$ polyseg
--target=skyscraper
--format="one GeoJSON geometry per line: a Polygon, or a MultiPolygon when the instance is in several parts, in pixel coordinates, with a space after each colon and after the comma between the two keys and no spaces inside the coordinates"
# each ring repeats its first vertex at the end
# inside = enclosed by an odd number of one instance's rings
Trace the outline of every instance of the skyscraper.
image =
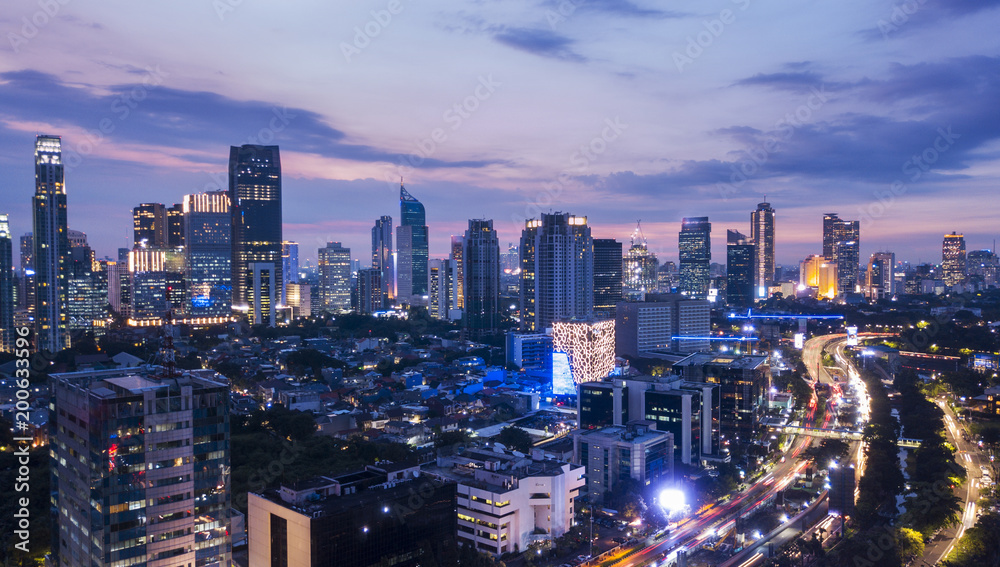
{"type": "Polygon", "coordinates": [[[282,231],[281,170],[278,146],[243,145],[239,147],[231,147],[229,163],[229,195],[232,223],[232,268],[233,306],[239,309],[249,309],[252,302],[252,274],[249,268],[249,262],[269,262],[275,264],[277,279],[281,282],[282,231]]]}
{"type": "Polygon", "coordinates": [[[565,213],[558,212],[554,214],[542,214],[540,219],[527,220],[521,238],[520,250],[521,272],[521,326],[523,330],[543,331],[551,327],[554,322],[576,319],[584,321],[593,319],[594,291],[594,268],[593,241],[586,217],[580,217],[565,213]]]}
{"type": "Polygon", "coordinates": [[[679,236],[679,292],[690,297],[702,299],[707,297],[711,279],[710,271],[711,253],[711,224],[707,217],[695,217],[682,219],[682,226],[679,236]]]}
{"type": "Polygon", "coordinates": [[[183,204],[179,203],[172,206],[166,210],[167,228],[167,246],[173,248],[179,247],[185,245],[184,236],[185,234],[183,204]]]}
{"type": "Polygon", "coordinates": [[[375,268],[363,269],[358,271],[358,312],[362,314],[371,314],[384,309],[385,296],[383,292],[384,288],[381,281],[382,271],[375,268]]]}
{"type": "Polygon", "coordinates": [[[276,310],[280,296],[279,286],[280,282],[276,273],[279,269],[274,262],[250,262],[249,267],[252,277],[252,296],[255,300],[250,304],[249,317],[251,324],[271,327],[275,326],[276,318],[276,310]]]}
{"type": "Polygon", "coordinates": [[[891,252],[875,252],[870,258],[866,274],[866,294],[870,300],[876,300],[892,296],[895,292],[895,255],[891,252]]]}
{"type": "Polygon", "coordinates": [[[428,239],[428,228],[426,224],[424,205],[407,192],[401,182],[400,196],[401,225],[397,227],[397,297],[402,301],[419,305],[424,303],[424,298],[427,294],[427,267],[429,250],[428,239]]]}
{"type": "Polygon", "coordinates": [[[774,281],[775,265],[775,212],[769,203],[763,202],[758,204],[757,209],[751,213],[751,240],[755,248],[755,256],[754,293],[757,298],[767,298],[768,289],[774,281]]]}
{"type": "Polygon", "coordinates": [[[332,312],[350,309],[351,256],[350,249],[342,246],[340,242],[329,242],[327,246],[318,250],[319,289],[322,309],[332,312]]]}
{"type": "Polygon", "coordinates": [[[450,257],[455,263],[455,274],[457,294],[457,308],[462,309],[464,305],[464,277],[463,254],[464,241],[462,236],[452,235],[451,240],[451,250],[450,257]]]}
{"type": "Polygon", "coordinates": [[[753,304],[755,297],[755,276],[757,268],[757,255],[755,245],[743,234],[734,230],[727,230],[727,274],[726,301],[728,305],[736,307],[746,307],[753,304]]]}
{"type": "Polygon", "coordinates": [[[281,289],[281,305],[288,305],[287,294],[287,288],[290,283],[298,283],[299,279],[299,267],[298,262],[299,246],[297,242],[285,241],[282,244],[282,267],[281,272],[282,276],[281,289]]]}
{"type": "Polygon", "coordinates": [[[836,213],[828,213],[823,216],[823,236],[824,256],[828,261],[837,263],[837,288],[838,296],[854,292],[858,281],[860,265],[860,221],[842,221],[836,213]]]}
{"type": "Polygon", "coordinates": [[[133,247],[145,246],[151,248],[163,248],[168,247],[168,233],[167,210],[163,203],[143,203],[133,209],[133,230],[134,236],[133,247]]]}
{"type": "Polygon", "coordinates": [[[35,320],[36,348],[55,352],[71,346],[68,330],[68,265],[69,245],[67,221],[67,205],[60,137],[40,135],[36,138],[35,157],[35,173],[36,189],[33,202],[33,261],[35,273],[35,320]]]}
{"type": "Polygon", "coordinates": [[[394,269],[393,229],[391,216],[382,216],[374,222],[376,223],[372,229],[372,268],[380,272],[379,280],[384,297],[380,302],[380,309],[396,297],[394,269]]]}
{"type": "Polygon", "coordinates": [[[132,369],[51,375],[52,487],[57,542],[52,548],[54,564],[60,567],[125,565],[221,567],[231,565],[229,387],[225,382],[187,375],[164,378],[133,375],[132,369]]]}
{"type": "MultiPolygon", "coordinates": [[[[94,253],[87,243],[85,234],[79,233],[83,239],[71,238],[67,265],[68,297],[67,305],[68,327],[72,333],[89,331],[99,335],[103,334],[103,321],[106,315],[108,284],[105,272],[95,261],[94,253]]],[[[70,231],[71,237],[78,231],[70,231]]]]}
{"type": "Polygon", "coordinates": [[[612,239],[593,239],[594,271],[594,316],[601,319],[610,319],[615,317],[615,307],[622,299],[623,277],[623,266],[622,243],[612,239]]]}
{"type": "Polygon", "coordinates": [[[14,283],[13,258],[13,246],[7,214],[0,214],[0,351],[10,350],[12,344],[14,321],[14,283]]]}
{"type": "Polygon", "coordinates": [[[428,260],[428,315],[434,318],[447,321],[460,318],[461,311],[457,308],[457,267],[453,258],[428,260]]]}
{"type": "Polygon", "coordinates": [[[184,196],[183,209],[184,215],[183,220],[185,248],[185,269],[188,296],[187,315],[194,319],[211,318],[229,318],[232,314],[231,224],[232,220],[229,196],[225,192],[217,191],[184,196]]]}
{"type": "Polygon", "coordinates": [[[640,294],[650,292],[656,292],[658,284],[657,273],[659,262],[655,254],[649,251],[646,241],[641,231],[641,227],[637,226],[632,235],[630,249],[624,254],[622,271],[624,288],[629,292],[640,294]]]}
{"type": "Polygon", "coordinates": [[[500,257],[499,240],[491,219],[470,219],[468,228],[462,240],[463,292],[463,327],[471,337],[476,338],[496,333],[500,323],[500,305],[499,301],[500,289],[500,257]]]}
{"type": "Polygon", "coordinates": [[[36,305],[36,297],[35,274],[33,261],[34,253],[34,247],[33,234],[29,232],[20,236],[20,267],[21,285],[19,297],[19,307],[26,310],[30,318],[33,318],[36,305]]]}
{"type": "Polygon", "coordinates": [[[942,270],[944,282],[948,286],[955,286],[965,283],[967,272],[966,246],[963,234],[953,233],[944,235],[942,250],[943,261],[942,262],[942,270]]]}

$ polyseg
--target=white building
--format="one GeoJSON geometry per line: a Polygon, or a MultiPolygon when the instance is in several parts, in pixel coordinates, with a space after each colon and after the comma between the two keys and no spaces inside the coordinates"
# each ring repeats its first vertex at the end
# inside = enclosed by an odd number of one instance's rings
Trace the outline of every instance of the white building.
{"type": "Polygon", "coordinates": [[[583,466],[533,459],[500,452],[472,449],[459,456],[439,460],[437,468],[424,472],[457,482],[458,536],[462,543],[475,545],[478,550],[498,555],[504,553],[524,550],[533,541],[550,540],[566,533],[572,525],[578,496],[585,483],[583,466]]]}
{"type": "Polygon", "coordinates": [[[574,461],[585,467],[589,493],[596,500],[612,489],[624,477],[632,478],[644,486],[652,485],[657,481],[671,481],[673,474],[674,448],[673,433],[655,430],[655,422],[644,420],[634,420],[623,426],[614,426],[591,430],[581,430],[574,433],[574,461]]]}

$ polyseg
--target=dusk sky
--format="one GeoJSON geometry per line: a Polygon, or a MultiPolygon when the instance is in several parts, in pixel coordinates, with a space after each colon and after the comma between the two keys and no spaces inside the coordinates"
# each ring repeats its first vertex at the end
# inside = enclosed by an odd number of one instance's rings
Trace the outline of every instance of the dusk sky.
{"type": "Polygon", "coordinates": [[[229,146],[250,143],[278,144],[282,157],[284,238],[300,242],[301,257],[315,260],[317,247],[342,240],[364,264],[370,263],[370,227],[380,214],[399,220],[398,179],[426,206],[432,258],[447,256],[450,235],[463,232],[469,218],[494,218],[503,246],[518,239],[523,220],[551,210],[587,215],[595,236],[627,241],[638,219],[660,260],[676,260],[680,218],[707,215],[713,224],[713,261],[725,263],[725,229],[749,230],[750,213],[765,196],[777,211],[777,262],[791,264],[821,250],[821,215],[828,211],[862,221],[861,259],[878,250],[894,250],[899,260],[940,262],[942,234],[964,231],[969,249],[991,248],[1000,230],[1000,0],[867,0],[561,1],[353,1],[177,0],[170,2],[5,0],[0,15],[0,212],[9,213],[15,238],[31,230],[34,136],[62,135],[71,229],[85,231],[100,258],[132,243],[131,207],[143,202],[178,203],[184,194],[225,188],[229,146]]]}

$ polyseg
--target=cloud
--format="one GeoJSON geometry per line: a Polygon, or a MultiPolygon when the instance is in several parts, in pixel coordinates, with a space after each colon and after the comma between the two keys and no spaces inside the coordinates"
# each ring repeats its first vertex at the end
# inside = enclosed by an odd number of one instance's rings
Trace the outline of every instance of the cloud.
{"type": "MultiPolygon", "coordinates": [[[[170,70],[142,70],[146,77],[138,83],[121,84],[98,90],[86,85],[70,84],[41,71],[25,70],[0,73],[0,109],[18,109],[17,121],[49,123],[56,127],[81,128],[93,133],[91,143],[98,146],[97,139],[155,147],[169,146],[194,152],[250,143],[277,144],[286,150],[366,163],[403,162],[417,169],[454,168],[479,168],[503,162],[492,160],[447,161],[431,157],[394,153],[386,149],[352,142],[346,133],[332,126],[318,113],[300,108],[288,108],[276,103],[238,100],[216,93],[181,90],[159,85],[170,70]]],[[[65,140],[70,149],[86,141],[82,140],[65,140]]]]}
{"type": "Polygon", "coordinates": [[[904,0],[899,2],[894,2],[881,14],[874,27],[865,29],[860,32],[861,37],[869,41],[885,41],[920,30],[941,25],[942,21],[960,18],[1000,7],[1000,0],[904,0]]]}
{"type": "Polygon", "coordinates": [[[585,62],[586,58],[572,50],[573,40],[549,30],[533,28],[513,27],[506,27],[492,35],[496,41],[513,48],[539,56],[575,62],[585,62]]]}

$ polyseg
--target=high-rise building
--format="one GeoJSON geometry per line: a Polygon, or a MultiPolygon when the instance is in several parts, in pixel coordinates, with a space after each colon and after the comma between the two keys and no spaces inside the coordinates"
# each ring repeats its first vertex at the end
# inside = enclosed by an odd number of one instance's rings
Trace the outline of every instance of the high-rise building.
{"type": "Polygon", "coordinates": [[[623,266],[622,243],[612,239],[593,239],[594,270],[594,317],[601,319],[609,319],[614,317],[615,307],[622,299],[623,293],[623,266]]]}
{"type": "Polygon", "coordinates": [[[522,234],[520,245],[521,277],[520,293],[521,297],[521,329],[544,331],[555,322],[575,320],[587,321],[593,319],[594,291],[594,270],[593,239],[586,218],[558,212],[554,214],[542,214],[540,219],[528,220],[522,234]]]}
{"type": "Polygon", "coordinates": [[[108,260],[104,263],[108,288],[107,301],[112,311],[119,315],[128,315],[123,310],[123,305],[122,284],[126,282],[128,278],[127,263],[124,264],[118,261],[108,260]]]}
{"type": "Polygon", "coordinates": [[[36,305],[36,297],[35,274],[33,262],[34,252],[33,234],[30,232],[20,236],[20,270],[19,307],[27,312],[30,318],[33,318],[36,305]]]}
{"type": "Polygon", "coordinates": [[[229,386],[224,382],[187,374],[162,379],[131,374],[132,369],[55,374],[51,377],[52,409],[50,417],[52,462],[51,487],[54,499],[56,543],[52,546],[53,564],[62,567],[86,565],[141,565],[163,567],[182,565],[221,567],[231,565],[229,386]]]}
{"type": "Polygon", "coordinates": [[[358,271],[357,281],[358,289],[357,293],[358,297],[358,312],[364,314],[371,314],[386,309],[385,305],[386,297],[384,291],[384,287],[381,280],[383,271],[374,267],[369,269],[362,269],[358,271]]]}
{"type": "Polygon", "coordinates": [[[372,268],[379,271],[383,297],[379,304],[379,310],[388,305],[396,296],[395,281],[393,237],[392,233],[393,229],[391,216],[382,216],[374,222],[376,223],[372,229],[372,268]]]}
{"type": "Polygon", "coordinates": [[[182,249],[159,249],[137,248],[128,252],[130,301],[129,310],[129,325],[141,325],[158,324],[178,316],[187,312],[186,307],[189,299],[185,284],[186,279],[183,274],[186,269],[186,256],[182,249]]]}
{"type": "Polygon", "coordinates": [[[620,302],[616,309],[616,354],[637,357],[650,353],[671,351],[686,353],[708,350],[710,346],[709,336],[711,329],[711,306],[708,300],[693,299],[677,294],[648,294],[643,302],[620,302]]]}
{"type": "Polygon", "coordinates": [[[768,202],[763,202],[758,204],[757,209],[751,213],[751,241],[755,248],[755,256],[754,293],[757,298],[766,298],[768,288],[774,283],[775,265],[775,211],[768,202]]]}
{"type": "Polygon", "coordinates": [[[655,422],[644,420],[634,420],[623,426],[613,426],[589,430],[583,429],[573,433],[574,461],[586,467],[588,490],[595,503],[612,492],[621,481],[630,478],[643,487],[668,483],[673,479],[674,443],[673,433],[655,430],[655,422]]]}
{"type": "Polygon", "coordinates": [[[68,269],[69,239],[67,221],[67,199],[65,187],[60,137],[40,135],[36,138],[35,157],[35,179],[36,185],[33,203],[33,253],[32,258],[35,274],[35,325],[36,349],[56,352],[69,347],[70,341],[68,326],[68,269]]]}
{"type": "Polygon", "coordinates": [[[292,308],[292,315],[294,318],[311,316],[311,285],[303,283],[289,283],[286,296],[287,302],[286,306],[292,308]]]}
{"type": "Polygon", "coordinates": [[[185,245],[185,233],[183,203],[179,203],[172,206],[166,210],[167,234],[167,247],[174,248],[180,247],[185,245]]]}
{"type": "Polygon", "coordinates": [[[960,285],[966,282],[967,274],[966,244],[963,234],[953,233],[944,235],[942,250],[942,273],[945,285],[950,286],[960,285]]]}
{"type": "Polygon", "coordinates": [[[0,214],[0,350],[7,351],[14,345],[11,339],[15,338],[14,333],[14,317],[15,303],[14,284],[15,280],[13,267],[14,263],[13,256],[13,246],[7,214],[0,214]]]}
{"type": "Polygon", "coordinates": [[[351,260],[350,249],[342,246],[340,242],[329,242],[327,246],[318,250],[319,288],[321,296],[322,309],[329,312],[335,312],[350,309],[350,290],[351,274],[350,270],[351,260]]]}
{"type": "Polygon", "coordinates": [[[396,241],[397,241],[396,285],[397,299],[415,305],[424,305],[427,293],[429,249],[428,232],[423,204],[407,192],[401,183],[400,190],[400,199],[401,225],[397,227],[396,241]]]}
{"type": "Polygon", "coordinates": [[[836,213],[828,213],[823,216],[823,235],[824,257],[830,262],[836,263],[837,275],[837,294],[842,295],[854,292],[858,283],[860,264],[860,221],[842,221],[836,213]]]}
{"type": "Polygon", "coordinates": [[[455,276],[457,295],[457,308],[462,309],[464,305],[464,260],[463,256],[464,252],[464,241],[463,236],[451,235],[451,244],[450,259],[454,261],[455,265],[455,276]]]}
{"type": "Polygon", "coordinates": [[[446,321],[461,319],[461,311],[457,306],[457,266],[455,260],[448,259],[436,259],[428,261],[428,314],[433,318],[446,321]]]}
{"type": "Polygon", "coordinates": [[[756,247],[744,234],[734,230],[727,230],[727,274],[726,301],[728,305],[736,307],[745,307],[753,305],[756,295],[756,277],[758,265],[756,247]]]}
{"type": "Polygon", "coordinates": [[[869,299],[875,301],[879,299],[890,297],[895,293],[895,255],[891,252],[875,252],[870,258],[866,274],[866,294],[869,299]]]}
{"type": "Polygon", "coordinates": [[[711,257],[711,224],[707,217],[695,217],[682,219],[682,226],[679,236],[679,282],[678,291],[682,294],[698,299],[703,299],[707,297],[711,281],[710,269],[711,257]]]}
{"type": "Polygon", "coordinates": [[[967,263],[969,276],[986,287],[995,287],[1000,280],[1000,264],[996,253],[988,249],[977,250],[969,251],[967,255],[967,263]]]}
{"type": "Polygon", "coordinates": [[[499,239],[490,219],[470,219],[468,227],[462,240],[462,286],[464,295],[463,306],[463,327],[471,338],[479,338],[497,333],[500,323],[500,256],[499,239]]]}
{"type": "Polygon", "coordinates": [[[278,289],[280,282],[276,273],[278,269],[274,262],[251,262],[249,266],[252,277],[252,284],[251,288],[254,300],[251,304],[249,314],[250,323],[256,325],[275,326],[276,314],[280,293],[278,289]]]}
{"type": "Polygon", "coordinates": [[[239,147],[231,147],[229,163],[229,194],[232,223],[232,268],[233,306],[241,310],[252,309],[252,274],[249,268],[250,262],[269,262],[276,265],[278,281],[283,281],[281,275],[282,249],[282,226],[281,173],[279,146],[244,145],[239,147]]]}
{"type": "Polygon", "coordinates": [[[188,296],[186,308],[187,316],[196,319],[228,319],[232,314],[232,256],[231,203],[227,192],[217,191],[184,196],[182,209],[185,247],[185,271],[188,296]]]}
{"type": "Polygon", "coordinates": [[[105,271],[95,260],[93,251],[86,243],[86,238],[83,234],[83,240],[70,241],[70,252],[68,256],[68,299],[67,303],[68,327],[72,333],[93,332],[98,336],[102,335],[107,311],[108,284],[105,271]]]}
{"type": "Polygon", "coordinates": [[[282,244],[282,268],[281,273],[282,277],[281,288],[281,305],[288,305],[287,296],[287,288],[290,283],[298,283],[299,279],[299,246],[297,242],[285,241],[282,244]]]}
{"type": "Polygon", "coordinates": [[[162,203],[143,203],[133,209],[133,247],[168,248],[168,233],[167,210],[162,203]]]}
{"type": "Polygon", "coordinates": [[[816,293],[818,298],[834,299],[838,294],[838,281],[837,276],[838,272],[836,262],[828,261],[824,256],[810,255],[800,264],[799,286],[816,289],[816,293]]]}
{"type": "Polygon", "coordinates": [[[622,269],[624,289],[628,292],[641,294],[649,292],[656,292],[658,288],[657,272],[659,265],[656,255],[649,251],[647,243],[641,231],[641,227],[637,226],[631,237],[631,243],[630,248],[624,256],[622,269]]]}

